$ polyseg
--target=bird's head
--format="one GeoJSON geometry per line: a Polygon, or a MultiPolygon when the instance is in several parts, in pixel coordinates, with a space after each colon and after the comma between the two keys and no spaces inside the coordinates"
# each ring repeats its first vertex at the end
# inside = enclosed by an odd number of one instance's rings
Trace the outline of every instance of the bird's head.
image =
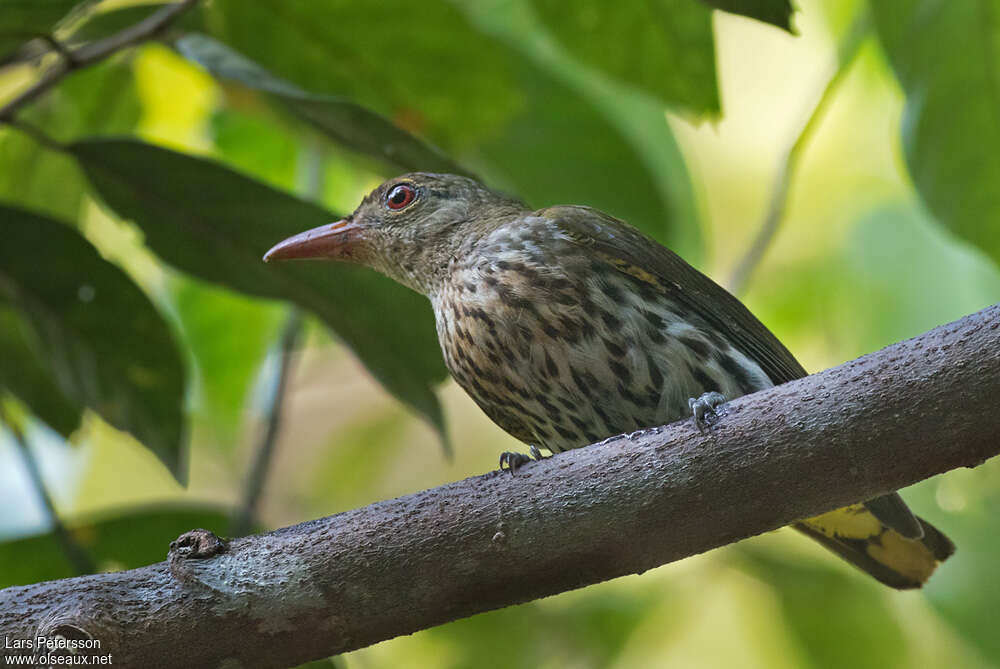
{"type": "Polygon", "coordinates": [[[453,258],[458,258],[482,235],[525,211],[521,203],[490,190],[472,179],[447,174],[411,173],[387,181],[371,192],[351,215],[339,221],[308,230],[278,243],[265,254],[264,261],[303,258],[323,258],[366,265],[425,295],[434,293],[453,258]]]}

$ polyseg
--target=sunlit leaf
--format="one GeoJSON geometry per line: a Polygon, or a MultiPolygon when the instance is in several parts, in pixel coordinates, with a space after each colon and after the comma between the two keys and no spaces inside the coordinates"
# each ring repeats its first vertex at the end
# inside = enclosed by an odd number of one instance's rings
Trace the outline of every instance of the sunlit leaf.
{"type": "MultiPolygon", "coordinates": [[[[229,514],[224,510],[213,507],[165,506],[131,509],[91,519],[81,519],[67,523],[73,537],[101,570],[120,570],[136,568],[165,560],[170,542],[186,531],[198,528],[208,529],[222,536],[229,521],[229,514]]],[[[0,588],[76,576],[75,571],[61,551],[59,543],[53,532],[0,543],[0,588]]]]}
{"type": "Polygon", "coordinates": [[[700,0],[707,5],[726,12],[744,16],[768,23],[791,32],[791,16],[793,12],[793,8],[789,0],[700,0]]]}
{"type": "Polygon", "coordinates": [[[1000,75],[1000,3],[996,0],[953,2],[946,0],[882,0],[870,3],[877,30],[894,71],[907,96],[903,125],[903,142],[908,169],[919,192],[937,219],[954,233],[975,244],[1000,263],[1000,75]]]}
{"type": "MultiPolygon", "coordinates": [[[[101,63],[73,73],[40,100],[20,113],[18,117],[59,140],[71,139],[82,134],[103,133],[126,133],[134,127],[140,115],[131,69],[118,63],[101,63]]],[[[78,218],[86,187],[85,182],[74,161],[64,154],[48,148],[29,136],[15,129],[4,130],[0,127],[0,200],[16,203],[73,222],[78,218]]]]}
{"type": "Polygon", "coordinates": [[[629,0],[613,3],[596,0],[568,3],[557,0],[531,0],[548,28],[573,55],[591,67],[650,92],[672,105],[700,114],[716,114],[719,110],[714,44],[710,8],[692,0],[629,0]]]}
{"type": "Polygon", "coordinates": [[[182,456],[184,368],[166,323],[143,292],[120,269],[102,259],[94,248],[71,227],[23,210],[0,206],[0,296],[15,308],[25,322],[29,323],[51,375],[65,396],[78,405],[90,407],[113,426],[131,433],[166,464],[176,478],[184,479],[182,456]]]}
{"type": "Polygon", "coordinates": [[[68,399],[56,384],[45,361],[33,344],[34,336],[29,327],[13,309],[0,303],[0,390],[7,390],[27,405],[34,415],[64,437],[68,437],[80,424],[82,408],[68,399]]]}
{"type": "Polygon", "coordinates": [[[211,120],[211,128],[215,150],[226,164],[284,190],[295,190],[300,170],[300,147],[293,133],[283,132],[284,128],[270,119],[239,110],[223,107],[216,111],[211,120]]]}
{"type": "Polygon", "coordinates": [[[258,65],[210,37],[197,34],[188,34],[176,42],[177,47],[184,56],[203,66],[216,77],[232,80],[268,94],[292,113],[307,122],[345,147],[407,171],[425,171],[464,174],[464,170],[437,150],[394,125],[383,117],[347,99],[311,94],[290,83],[272,75],[258,65]]]}
{"type": "Polygon", "coordinates": [[[282,309],[273,303],[260,301],[182,275],[171,281],[170,294],[184,343],[194,362],[194,403],[196,416],[213,431],[212,444],[223,447],[233,445],[236,431],[246,406],[249,393],[279,326],[282,309]]]}
{"type": "Polygon", "coordinates": [[[432,387],[446,376],[427,300],[366,268],[333,263],[313,262],[264,264],[260,259],[270,246],[293,234],[335,220],[333,213],[241,175],[215,163],[132,140],[87,140],[70,146],[105,203],[120,215],[139,224],[150,247],[167,262],[188,273],[252,295],[292,301],[315,313],[354,350],[361,360],[388,389],[443,431],[441,411],[432,387]]]}

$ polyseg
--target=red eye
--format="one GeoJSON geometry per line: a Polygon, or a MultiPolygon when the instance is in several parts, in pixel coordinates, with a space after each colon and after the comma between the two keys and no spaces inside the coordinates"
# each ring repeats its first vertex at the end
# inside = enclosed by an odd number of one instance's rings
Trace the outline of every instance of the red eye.
{"type": "Polygon", "coordinates": [[[412,202],[416,197],[416,191],[411,185],[401,184],[394,187],[389,193],[386,199],[386,204],[390,209],[397,210],[404,208],[412,202]]]}

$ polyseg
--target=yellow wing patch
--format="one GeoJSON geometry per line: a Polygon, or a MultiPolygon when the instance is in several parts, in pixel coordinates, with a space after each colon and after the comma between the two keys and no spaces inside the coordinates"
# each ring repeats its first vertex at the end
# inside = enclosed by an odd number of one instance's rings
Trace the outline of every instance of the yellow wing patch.
{"type": "Polygon", "coordinates": [[[821,533],[831,538],[841,538],[866,540],[871,537],[880,535],[883,530],[882,524],[863,505],[855,504],[820,515],[803,521],[821,533]]]}
{"type": "MultiPolygon", "coordinates": [[[[928,579],[945,556],[936,556],[934,546],[917,539],[907,539],[895,531],[882,525],[878,519],[860,503],[819,515],[799,522],[815,533],[827,538],[823,543],[830,547],[830,543],[836,544],[838,553],[883,582],[888,582],[880,572],[885,569],[913,583],[909,587],[917,587],[928,579]]],[[[894,587],[902,587],[893,582],[894,587]]]]}

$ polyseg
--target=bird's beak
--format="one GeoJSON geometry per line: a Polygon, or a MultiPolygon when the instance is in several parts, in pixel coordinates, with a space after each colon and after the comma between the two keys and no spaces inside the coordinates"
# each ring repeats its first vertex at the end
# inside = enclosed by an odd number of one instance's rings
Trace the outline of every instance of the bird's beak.
{"type": "Polygon", "coordinates": [[[263,257],[263,261],[306,258],[327,258],[345,260],[351,260],[358,249],[359,242],[363,241],[362,227],[348,218],[336,222],[311,229],[283,240],[271,248],[263,257]]]}

